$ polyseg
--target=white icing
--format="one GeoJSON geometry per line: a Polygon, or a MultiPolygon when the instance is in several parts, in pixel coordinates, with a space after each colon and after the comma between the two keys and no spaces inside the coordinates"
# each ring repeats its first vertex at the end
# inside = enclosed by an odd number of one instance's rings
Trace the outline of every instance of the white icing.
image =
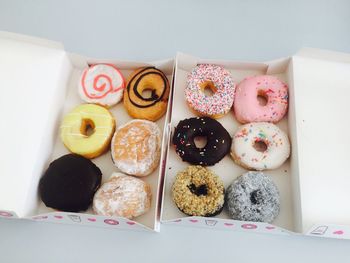
{"type": "Polygon", "coordinates": [[[123,94],[123,90],[125,86],[125,82],[124,78],[117,68],[112,65],[104,64],[97,64],[85,69],[79,81],[78,90],[80,97],[85,101],[89,103],[97,103],[106,106],[111,106],[117,104],[122,98],[123,94]]]}
{"type": "Polygon", "coordinates": [[[151,202],[151,194],[149,186],[141,180],[121,173],[113,173],[109,180],[101,186],[94,196],[93,205],[93,210],[98,214],[108,216],[121,216],[131,219],[145,213],[149,210],[151,202]]]}
{"type": "Polygon", "coordinates": [[[160,137],[160,129],[156,124],[150,121],[136,119],[138,120],[133,120],[118,128],[113,137],[111,145],[111,152],[114,163],[122,172],[133,175],[140,176],[145,176],[151,173],[159,163],[161,142],[160,137]],[[124,136],[120,135],[121,130],[125,131],[126,128],[127,130],[124,136]],[[141,128],[135,125],[136,123],[142,126],[141,128]],[[146,130],[147,132],[146,136],[142,133],[146,130]]]}
{"type": "Polygon", "coordinates": [[[257,123],[251,123],[241,126],[236,132],[233,138],[233,141],[231,149],[231,153],[234,159],[246,166],[250,168],[258,170],[273,169],[277,168],[284,163],[290,154],[290,145],[289,140],[286,134],[274,124],[265,122],[259,122],[257,123]],[[267,145],[267,149],[262,152],[256,150],[253,146],[256,141],[262,141],[267,145]]]}

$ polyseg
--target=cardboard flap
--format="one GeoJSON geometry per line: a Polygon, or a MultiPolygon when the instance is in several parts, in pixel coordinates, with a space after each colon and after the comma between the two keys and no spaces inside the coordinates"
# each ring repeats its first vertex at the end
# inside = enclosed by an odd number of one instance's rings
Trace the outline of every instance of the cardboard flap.
{"type": "Polygon", "coordinates": [[[37,198],[36,190],[31,190],[37,186],[40,175],[37,171],[46,163],[49,150],[49,143],[52,126],[53,118],[48,116],[57,116],[59,109],[55,103],[54,97],[65,95],[65,86],[71,70],[69,59],[59,43],[8,33],[0,33],[0,88],[4,96],[0,96],[0,109],[2,116],[0,134],[0,160],[0,209],[14,211],[18,216],[25,216],[32,210],[37,198]]]}
{"type": "Polygon", "coordinates": [[[348,135],[350,128],[350,55],[314,49],[304,49],[292,58],[295,105],[295,115],[298,158],[299,174],[295,186],[300,192],[300,200],[299,231],[305,231],[318,222],[329,222],[335,224],[348,224],[350,220],[350,208],[349,204],[350,196],[350,173],[348,167],[350,159],[350,139],[348,135]]]}

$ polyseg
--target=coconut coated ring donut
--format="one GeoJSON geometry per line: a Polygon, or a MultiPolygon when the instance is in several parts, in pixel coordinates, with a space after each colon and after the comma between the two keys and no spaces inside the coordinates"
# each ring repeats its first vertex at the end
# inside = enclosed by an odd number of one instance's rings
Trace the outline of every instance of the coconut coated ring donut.
{"type": "Polygon", "coordinates": [[[276,218],[279,213],[280,207],[279,192],[272,180],[261,172],[248,172],[236,178],[226,191],[226,202],[230,216],[235,220],[250,221],[271,223],[276,218]]]}

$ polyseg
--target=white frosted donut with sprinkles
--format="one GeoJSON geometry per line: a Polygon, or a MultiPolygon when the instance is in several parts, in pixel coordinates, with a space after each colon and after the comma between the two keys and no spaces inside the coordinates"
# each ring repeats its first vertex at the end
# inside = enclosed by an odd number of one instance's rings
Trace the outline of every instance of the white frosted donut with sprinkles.
{"type": "Polygon", "coordinates": [[[236,118],[240,123],[261,122],[269,122],[276,123],[282,119],[287,112],[288,104],[288,86],[276,77],[267,75],[262,75],[260,76],[248,77],[239,83],[236,90],[235,99],[234,110],[236,118]]]}
{"type": "Polygon", "coordinates": [[[198,64],[187,77],[187,85],[185,89],[185,97],[189,107],[201,116],[206,116],[214,118],[219,118],[225,115],[231,108],[233,104],[235,89],[235,84],[229,71],[220,66],[211,64],[198,64]],[[205,90],[209,90],[213,93],[210,95],[206,95],[205,90]]]}
{"type": "Polygon", "coordinates": [[[231,155],[235,162],[245,168],[256,170],[275,169],[282,165],[286,161],[290,154],[290,143],[287,135],[282,130],[272,123],[262,122],[255,123],[246,124],[238,128],[233,138],[233,142],[231,148],[231,155]]]}
{"type": "Polygon", "coordinates": [[[80,97],[85,101],[89,103],[94,103],[109,107],[115,105],[121,100],[123,95],[123,91],[125,87],[125,80],[123,76],[117,67],[111,64],[96,64],[92,65],[84,70],[79,81],[78,89],[80,97]]]}

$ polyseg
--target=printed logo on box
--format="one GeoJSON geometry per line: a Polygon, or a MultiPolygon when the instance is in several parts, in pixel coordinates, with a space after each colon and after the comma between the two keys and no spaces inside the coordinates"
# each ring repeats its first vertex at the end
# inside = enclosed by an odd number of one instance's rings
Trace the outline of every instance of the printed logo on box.
{"type": "Polygon", "coordinates": [[[76,215],[68,215],[68,216],[73,222],[80,223],[81,221],[81,220],[80,216],[76,215]]]}
{"type": "Polygon", "coordinates": [[[218,221],[216,220],[205,220],[206,225],[211,226],[215,226],[216,225],[218,221]]]}
{"type": "Polygon", "coordinates": [[[318,235],[324,235],[326,232],[328,228],[328,226],[320,226],[318,227],[312,231],[311,230],[311,234],[318,235]]]}

